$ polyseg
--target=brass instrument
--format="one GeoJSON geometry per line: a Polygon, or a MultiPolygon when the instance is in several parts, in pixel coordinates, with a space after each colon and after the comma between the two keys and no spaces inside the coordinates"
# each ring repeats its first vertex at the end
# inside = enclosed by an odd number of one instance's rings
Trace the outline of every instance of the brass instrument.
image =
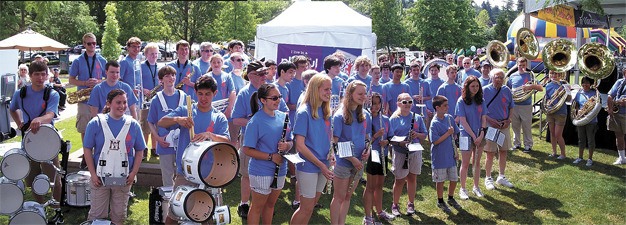
{"type": "Polygon", "coordinates": [[[571,116],[573,125],[578,126],[583,126],[589,123],[592,119],[596,117],[602,108],[602,104],[600,96],[600,92],[595,88],[596,95],[589,98],[580,108],[577,101],[572,101],[570,116],[571,116]]]}
{"type": "Polygon", "coordinates": [[[212,107],[221,112],[224,113],[224,112],[228,105],[229,104],[228,99],[229,98],[224,98],[226,99],[223,99],[215,101],[212,102],[212,107]]]}
{"type": "Polygon", "coordinates": [[[507,66],[509,59],[509,55],[508,50],[505,44],[497,40],[494,40],[489,42],[486,48],[487,48],[487,58],[490,63],[495,67],[499,68],[503,68],[507,66]]]}
{"type": "Polygon", "coordinates": [[[518,50],[517,52],[522,56],[530,60],[536,59],[539,54],[539,44],[537,39],[534,34],[530,29],[526,28],[520,28],[517,33],[516,38],[516,46],[518,50]]]}
{"type": "MultiPolygon", "coordinates": [[[[523,90],[523,87],[527,84],[533,85],[538,83],[534,79],[533,80],[528,82],[524,85],[514,88],[511,89],[513,100],[516,104],[517,103],[525,101],[530,98],[533,94],[537,92],[537,91],[533,89],[527,91],[523,90]]],[[[534,78],[534,74],[530,70],[529,72],[530,76],[534,78]]]]}
{"type": "Polygon", "coordinates": [[[161,84],[160,82],[159,85],[158,85],[152,89],[151,90],[149,94],[147,95],[145,95],[145,100],[148,104],[156,94],[163,86],[162,82],[161,84]]]}
{"type": "Polygon", "coordinates": [[[587,76],[593,79],[598,80],[606,78],[610,75],[613,70],[615,66],[615,61],[609,49],[604,45],[597,43],[589,43],[583,45],[579,50],[577,60],[578,58],[579,67],[580,71],[587,76]]]}
{"type": "Polygon", "coordinates": [[[559,83],[560,87],[556,90],[550,98],[551,99],[547,99],[547,95],[544,95],[544,98],[542,102],[541,109],[547,114],[553,114],[559,110],[563,105],[568,97],[566,88],[563,83],[559,83]]]}
{"type": "Polygon", "coordinates": [[[566,39],[558,39],[548,42],[544,47],[542,53],[544,63],[547,68],[553,71],[558,72],[565,72],[573,68],[576,63],[576,58],[573,56],[576,55],[576,48],[574,43],[566,39]]]}
{"type": "Polygon", "coordinates": [[[68,93],[67,98],[67,102],[70,104],[75,104],[81,102],[85,102],[89,100],[91,92],[93,88],[94,87],[89,87],[91,88],[87,88],[79,90],[74,92],[68,93]]]}
{"type": "MultiPolygon", "coordinates": [[[[185,78],[192,78],[190,77],[194,74],[194,70],[195,70],[192,64],[191,68],[191,72],[188,74],[187,74],[185,78]]],[[[182,88],[184,84],[182,80],[174,87],[177,89],[182,89],[182,88]]]]}

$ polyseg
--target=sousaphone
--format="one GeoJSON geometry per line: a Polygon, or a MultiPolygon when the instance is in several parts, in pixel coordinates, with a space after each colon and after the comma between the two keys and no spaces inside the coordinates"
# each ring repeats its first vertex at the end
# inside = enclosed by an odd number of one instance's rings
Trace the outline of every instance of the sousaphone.
{"type": "Polygon", "coordinates": [[[583,45],[578,52],[577,57],[580,71],[586,76],[595,80],[592,88],[596,90],[596,95],[589,98],[586,103],[580,107],[576,101],[572,101],[571,110],[572,123],[576,126],[583,126],[587,124],[596,117],[602,108],[602,103],[598,89],[596,87],[598,81],[607,77],[610,75],[615,66],[615,63],[610,51],[606,46],[598,43],[589,43],[583,45]]]}

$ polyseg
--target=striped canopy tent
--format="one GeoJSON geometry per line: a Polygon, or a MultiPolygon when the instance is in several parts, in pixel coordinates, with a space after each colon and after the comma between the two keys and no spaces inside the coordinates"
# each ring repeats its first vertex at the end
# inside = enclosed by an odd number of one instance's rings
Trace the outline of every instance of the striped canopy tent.
{"type": "MultiPolygon", "coordinates": [[[[611,28],[610,32],[610,36],[608,48],[612,51],[614,51],[621,52],[625,47],[626,49],[626,40],[617,33],[614,29],[615,28],[611,28]]],[[[607,29],[594,29],[592,30],[591,31],[591,41],[594,42],[600,43],[604,45],[606,45],[607,41],[607,37],[609,32],[607,29]]]]}

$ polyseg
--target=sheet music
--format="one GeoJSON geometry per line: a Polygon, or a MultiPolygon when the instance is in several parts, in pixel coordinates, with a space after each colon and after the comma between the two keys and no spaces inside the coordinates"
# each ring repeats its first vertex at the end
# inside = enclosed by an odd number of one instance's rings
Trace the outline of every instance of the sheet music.
{"type": "Polygon", "coordinates": [[[408,145],[408,148],[409,152],[423,151],[424,150],[423,146],[419,143],[412,143],[408,145]]]}
{"type": "Polygon", "coordinates": [[[380,154],[378,150],[373,150],[372,148],[371,152],[372,162],[378,163],[381,164],[380,158],[380,154]]]}
{"type": "Polygon", "coordinates": [[[494,142],[497,140],[497,136],[499,131],[497,131],[499,130],[491,127],[488,127],[485,137],[488,140],[494,142]]]}
{"type": "Polygon", "coordinates": [[[340,158],[352,157],[353,156],[352,151],[352,146],[351,142],[347,141],[348,142],[338,142],[338,154],[340,158]]]}
{"type": "Polygon", "coordinates": [[[401,142],[406,140],[406,136],[393,136],[390,141],[393,142],[401,142]]]}
{"type": "Polygon", "coordinates": [[[301,163],[305,162],[305,160],[300,157],[299,154],[295,153],[296,154],[285,154],[284,157],[289,161],[294,164],[301,163]]]}
{"type": "Polygon", "coordinates": [[[465,137],[461,136],[460,138],[459,136],[459,147],[461,151],[468,151],[470,147],[470,145],[469,141],[470,141],[469,137],[465,137]]]}
{"type": "Polygon", "coordinates": [[[501,132],[497,132],[499,133],[498,138],[496,143],[501,147],[503,146],[505,139],[505,135],[501,132]]]}

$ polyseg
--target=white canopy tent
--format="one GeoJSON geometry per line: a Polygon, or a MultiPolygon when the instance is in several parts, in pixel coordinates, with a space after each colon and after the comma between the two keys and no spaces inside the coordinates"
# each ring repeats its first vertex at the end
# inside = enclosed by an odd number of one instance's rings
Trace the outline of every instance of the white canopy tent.
{"type": "Polygon", "coordinates": [[[376,45],[376,36],[372,31],[372,24],[371,19],[364,16],[355,11],[340,1],[297,1],[275,18],[267,23],[258,26],[257,29],[255,48],[255,58],[263,58],[277,60],[277,50],[279,44],[288,44],[312,46],[318,46],[361,49],[361,54],[373,59],[375,55],[376,45]]]}

